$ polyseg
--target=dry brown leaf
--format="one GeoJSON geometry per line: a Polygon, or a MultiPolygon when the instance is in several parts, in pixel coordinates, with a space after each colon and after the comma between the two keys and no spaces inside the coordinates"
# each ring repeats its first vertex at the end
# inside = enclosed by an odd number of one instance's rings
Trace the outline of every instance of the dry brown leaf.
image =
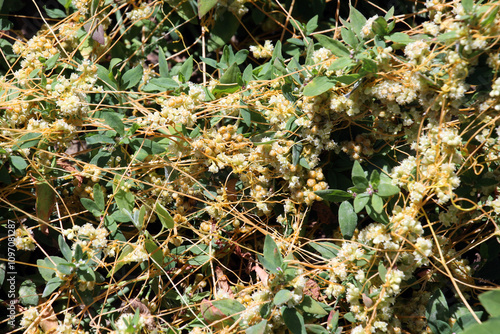
{"type": "MultiPolygon", "coordinates": [[[[57,161],[57,165],[69,172],[75,173],[74,172],[78,173],[78,170],[72,165],[68,162],[62,159],[58,159],[57,161]]],[[[83,182],[83,176],[79,174],[75,174],[73,175],[78,181],[78,186],[81,186],[83,182]]]]}
{"type": "Polygon", "coordinates": [[[53,333],[58,329],[58,321],[56,316],[54,310],[50,304],[42,306],[44,307],[44,311],[41,315],[41,320],[39,325],[44,332],[44,333],[48,334],[53,333]]]}
{"type": "Polygon", "coordinates": [[[306,282],[305,290],[304,288],[304,294],[311,296],[313,299],[318,300],[320,296],[320,288],[319,286],[314,280],[310,279],[306,282]]]}
{"type": "Polygon", "coordinates": [[[265,287],[267,287],[268,283],[268,279],[269,275],[264,269],[257,265],[256,264],[253,268],[265,287]]]}
{"type": "Polygon", "coordinates": [[[230,288],[227,277],[219,266],[215,267],[215,272],[217,279],[218,288],[223,291],[227,293],[228,296],[232,299],[234,299],[234,295],[230,288]]]}

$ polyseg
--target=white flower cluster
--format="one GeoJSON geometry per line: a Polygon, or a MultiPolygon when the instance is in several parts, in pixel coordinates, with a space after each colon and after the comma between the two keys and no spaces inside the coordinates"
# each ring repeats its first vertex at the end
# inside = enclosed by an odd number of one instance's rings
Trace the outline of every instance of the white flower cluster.
{"type": "Polygon", "coordinates": [[[418,40],[407,45],[404,50],[405,55],[411,60],[417,62],[427,55],[429,52],[429,47],[428,43],[422,40],[418,40]]]}
{"type": "Polygon", "coordinates": [[[27,310],[23,312],[23,316],[20,322],[20,326],[23,328],[27,328],[41,315],[36,307],[29,307],[28,310],[27,310]]]}
{"type": "Polygon", "coordinates": [[[145,318],[141,316],[138,319],[137,323],[135,324],[134,325],[133,320],[135,315],[131,313],[123,313],[118,319],[115,323],[115,325],[116,329],[115,334],[126,334],[131,332],[132,329],[134,333],[140,333],[141,331],[145,326],[145,318]]]}
{"type": "Polygon", "coordinates": [[[153,11],[154,7],[148,6],[142,6],[126,13],[127,18],[135,22],[135,21],[139,21],[145,19],[147,19],[153,11]]]}
{"type": "Polygon", "coordinates": [[[282,94],[277,92],[271,96],[268,101],[268,106],[262,108],[263,112],[268,120],[270,124],[276,125],[279,130],[285,130],[286,126],[288,120],[295,115],[295,104],[285,98],[282,94]]]}
{"type": "Polygon", "coordinates": [[[108,241],[107,238],[108,232],[106,228],[95,228],[92,224],[88,223],[82,226],[74,225],[73,228],[64,230],[63,233],[69,240],[73,240],[75,241],[72,247],[75,248],[77,244],[81,244],[82,248],[86,247],[90,247],[98,251],[104,249],[107,245],[108,241]]]}
{"type": "MultiPolygon", "coordinates": [[[[240,17],[240,18],[250,10],[245,6],[245,3],[249,0],[233,0],[228,7],[228,10],[232,12],[235,16],[240,17]]],[[[227,0],[222,0],[219,2],[223,3],[225,1],[229,1],[227,0]]]]}
{"type": "Polygon", "coordinates": [[[195,114],[193,113],[196,105],[194,100],[188,95],[184,94],[178,96],[172,96],[165,99],[161,102],[161,107],[162,107],[160,115],[169,123],[178,124],[183,124],[186,126],[191,126],[195,123],[197,118],[195,114]]]}
{"type": "Polygon", "coordinates": [[[264,46],[250,46],[250,50],[256,59],[269,58],[271,57],[274,50],[274,46],[270,40],[266,40],[264,46]]]}
{"type": "Polygon", "coordinates": [[[425,33],[429,34],[433,36],[437,36],[438,35],[440,31],[440,27],[435,23],[431,21],[427,21],[422,24],[425,33]]]}
{"type": "Polygon", "coordinates": [[[126,255],[121,261],[126,264],[128,264],[134,262],[142,263],[143,262],[148,261],[149,257],[149,255],[142,244],[138,244],[140,245],[134,245],[134,247],[133,251],[126,255]]]}
{"type": "Polygon", "coordinates": [[[370,17],[366,22],[360,32],[360,36],[365,39],[370,38],[374,36],[374,34],[372,30],[372,26],[374,22],[378,17],[378,15],[377,15],[370,17]]]}
{"type": "Polygon", "coordinates": [[[332,52],[328,49],[323,47],[313,52],[312,56],[312,60],[314,64],[318,64],[323,63],[321,67],[326,69],[329,65],[329,63],[325,61],[329,60],[332,56],[332,52]]]}
{"type": "Polygon", "coordinates": [[[74,327],[79,325],[80,321],[81,320],[77,317],[72,315],[71,313],[67,312],[65,315],[64,320],[59,324],[57,329],[56,334],[88,334],[88,332],[86,332],[81,329],[74,329],[74,327]]]}
{"type": "Polygon", "coordinates": [[[47,89],[51,92],[51,96],[55,101],[60,110],[61,115],[74,121],[83,118],[90,109],[86,100],[86,91],[98,91],[100,87],[94,87],[97,80],[97,67],[89,61],[85,60],[78,66],[77,71],[83,72],[79,75],[76,73],[72,73],[69,78],[61,77],[51,85],[47,85],[47,89]]]}
{"type": "Polygon", "coordinates": [[[81,15],[84,15],[88,13],[89,9],[89,0],[72,0],[72,5],[77,8],[77,9],[81,15]]]}
{"type": "Polygon", "coordinates": [[[32,234],[31,236],[31,231],[29,231],[23,228],[19,228],[15,230],[15,236],[14,243],[17,249],[20,250],[31,251],[35,250],[36,246],[32,234]]]}
{"type": "Polygon", "coordinates": [[[367,87],[364,92],[365,94],[373,96],[383,101],[394,101],[401,105],[408,104],[414,101],[417,97],[419,92],[424,88],[420,78],[415,74],[407,73],[403,75],[402,81],[388,80],[383,80],[371,87],[367,87]]]}
{"type": "Polygon", "coordinates": [[[500,215],[500,197],[495,198],[497,199],[487,201],[486,204],[488,206],[492,207],[494,212],[498,215],[500,215]]]}

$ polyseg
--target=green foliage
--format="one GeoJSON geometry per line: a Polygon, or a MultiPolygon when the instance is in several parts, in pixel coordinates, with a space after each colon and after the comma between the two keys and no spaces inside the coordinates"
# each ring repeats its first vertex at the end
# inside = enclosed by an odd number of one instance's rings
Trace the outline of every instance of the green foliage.
{"type": "MultiPolygon", "coordinates": [[[[57,326],[66,326],[68,331],[132,333],[197,331],[261,333],[289,331],[293,333],[398,332],[471,333],[493,331],[499,318],[497,290],[478,295],[484,312],[474,298],[476,291],[498,286],[498,240],[500,140],[498,113],[500,102],[498,1],[402,3],[391,9],[382,1],[350,3],[326,1],[228,1],[198,0],[154,2],[78,1],[63,0],[37,8],[8,0],[0,1],[0,27],[7,38],[1,40],[0,126],[0,232],[5,243],[0,255],[9,262],[0,264],[0,285],[9,295],[4,305],[15,302],[23,311],[14,325],[47,333],[57,326]],[[46,24],[35,33],[27,31],[24,18],[42,15],[46,24]],[[17,273],[13,296],[8,281],[12,263],[17,273]],[[458,288],[457,298],[450,298],[449,287],[458,288]]],[[[18,330],[5,320],[0,331],[18,330]]]]}

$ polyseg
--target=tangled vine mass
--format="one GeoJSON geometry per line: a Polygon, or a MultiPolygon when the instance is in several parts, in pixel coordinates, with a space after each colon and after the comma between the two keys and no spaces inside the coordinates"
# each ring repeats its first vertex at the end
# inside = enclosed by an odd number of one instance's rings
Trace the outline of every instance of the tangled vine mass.
{"type": "Polygon", "coordinates": [[[0,292],[3,332],[48,333],[355,333],[461,333],[494,332],[500,320],[499,272],[500,158],[500,1],[436,0],[397,2],[394,8],[381,1],[173,0],[130,1],[67,0],[26,2],[23,16],[14,1],[0,1],[1,20],[0,137],[0,292]],[[31,34],[21,23],[27,20],[40,23],[31,34]]]}

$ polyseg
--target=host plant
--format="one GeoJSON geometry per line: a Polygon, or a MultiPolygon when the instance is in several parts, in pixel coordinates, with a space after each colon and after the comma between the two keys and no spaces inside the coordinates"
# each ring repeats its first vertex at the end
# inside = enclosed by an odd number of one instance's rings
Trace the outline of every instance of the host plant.
{"type": "Polygon", "coordinates": [[[411,1],[386,9],[383,1],[351,3],[320,0],[167,0],[163,1],[59,0],[43,6],[35,0],[24,9],[43,23],[32,37],[22,29],[16,1],[0,1],[2,36],[0,100],[0,241],[2,308],[15,303],[15,327],[4,318],[1,331],[35,333],[366,333],[471,333],[482,326],[485,331],[498,325],[498,291],[476,295],[499,284],[500,146],[500,30],[499,1],[411,1]],[[7,297],[9,222],[15,222],[16,298],[7,297]]]}

